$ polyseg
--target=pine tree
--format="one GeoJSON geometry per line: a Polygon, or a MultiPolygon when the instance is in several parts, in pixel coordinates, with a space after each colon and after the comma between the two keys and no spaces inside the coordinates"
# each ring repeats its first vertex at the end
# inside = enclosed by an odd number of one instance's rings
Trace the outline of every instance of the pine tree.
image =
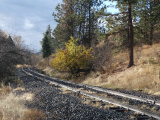
{"type": "Polygon", "coordinates": [[[72,35],[73,36],[74,36],[75,24],[74,26],[75,22],[75,18],[74,7],[75,3],[74,0],[63,0],[63,4],[60,5],[59,3],[56,8],[57,14],[53,13],[53,15],[55,19],[56,22],[58,23],[57,26],[54,31],[54,37],[64,43],[64,42],[68,42],[68,41],[72,35]]]}
{"type": "Polygon", "coordinates": [[[51,55],[51,51],[50,44],[48,38],[48,30],[44,36],[42,43],[42,50],[43,58],[49,57],[51,55]]]}
{"type": "Polygon", "coordinates": [[[134,42],[134,35],[133,30],[132,15],[132,4],[131,0],[128,0],[128,15],[129,13],[128,18],[129,16],[128,21],[128,28],[129,26],[128,33],[129,47],[129,53],[130,51],[129,56],[129,63],[128,67],[130,67],[134,65],[134,56],[133,52],[134,42]]]}
{"type": "Polygon", "coordinates": [[[154,31],[159,29],[157,24],[158,24],[160,20],[160,15],[159,17],[160,11],[160,1],[154,0],[142,0],[138,3],[136,13],[137,19],[139,19],[136,26],[138,38],[139,40],[140,38],[143,43],[148,43],[146,44],[152,45],[154,41],[153,38],[153,33],[154,31]]]}
{"type": "Polygon", "coordinates": [[[105,13],[103,13],[108,19],[107,18],[108,23],[107,26],[110,33],[109,32],[110,36],[112,34],[118,34],[123,37],[125,37],[121,35],[125,35],[120,33],[125,32],[127,33],[127,37],[126,37],[128,42],[126,43],[128,43],[129,55],[129,62],[128,67],[130,67],[134,65],[134,56],[133,52],[134,42],[134,38],[133,23],[132,18],[133,20],[133,14],[132,16],[133,10],[133,5],[137,3],[137,0],[114,0],[112,1],[117,1],[117,6],[119,9],[120,13],[112,14],[110,13],[105,15],[105,13]]]}
{"type": "Polygon", "coordinates": [[[82,1],[76,0],[63,0],[63,4],[60,5],[60,4],[56,7],[57,13],[58,14],[53,13],[54,18],[55,16],[55,21],[59,23],[54,31],[54,38],[62,42],[66,42],[69,40],[70,36],[73,36],[75,38],[79,38],[82,44],[83,44],[89,47],[91,46],[91,41],[95,35],[95,29],[97,29],[97,19],[98,19],[95,13],[97,12],[99,8],[102,3],[101,0],[80,0],[82,1]]]}
{"type": "Polygon", "coordinates": [[[48,25],[46,32],[48,40],[50,45],[51,53],[55,53],[56,47],[54,40],[54,38],[52,36],[52,31],[50,25],[48,25]]]}
{"type": "MultiPolygon", "coordinates": [[[[52,37],[51,36],[51,28],[49,24],[48,26],[46,32],[48,40],[50,41],[48,42],[51,42],[52,37]]],[[[52,43],[50,43],[50,44],[51,44],[52,43]]]]}

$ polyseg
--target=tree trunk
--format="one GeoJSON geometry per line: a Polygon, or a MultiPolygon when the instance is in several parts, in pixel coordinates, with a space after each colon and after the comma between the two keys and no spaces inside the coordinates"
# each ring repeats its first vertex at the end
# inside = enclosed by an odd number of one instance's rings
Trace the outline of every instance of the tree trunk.
{"type": "Polygon", "coordinates": [[[149,44],[152,45],[153,43],[153,24],[151,22],[150,34],[150,40],[149,44]]]}
{"type": "Polygon", "coordinates": [[[144,25],[145,27],[143,28],[145,28],[144,33],[144,37],[145,43],[147,41],[148,42],[147,27],[146,28],[147,24],[147,18],[146,20],[147,14],[147,9],[145,7],[145,14],[144,19],[145,17],[144,25]]]}
{"type": "MultiPolygon", "coordinates": [[[[73,16],[71,18],[71,34],[74,38],[74,25],[73,16]]],[[[73,3],[72,5],[73,1],[71,0],[71,14],[73,15],[73,3]]]]}
{"type": "Polygon", "coordinates": [[[89,0],[89,37],[88,44],[90,48],[91,46],[91,8],[90,4],[91,4],[89,0]]]}
{"type": "Polygon", "coordinates": [[[149,45],[152,45],[153,41],[153,24],[152,17],[153,19],[152,10],[152,2],[150,0],[150,26],[151,24],[150,29],[150,38],[149,45]]]}
{"type": "Polygon", "coordinates": [[[134,56],[133,51],[134,41],[133,30],[132,17],[131,6],[132,8],[131,3],[129,0],[128,6],[128,10],[129,16],[127,17],[129,17],[128,21],[129,33],[129,63],[128,68],[134,65],[134,56]]]}

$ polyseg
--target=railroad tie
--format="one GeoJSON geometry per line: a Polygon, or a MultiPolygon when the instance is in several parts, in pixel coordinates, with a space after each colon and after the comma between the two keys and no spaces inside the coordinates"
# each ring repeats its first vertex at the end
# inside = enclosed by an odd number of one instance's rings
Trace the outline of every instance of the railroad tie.
{"type": "Polygon", "coordinates": [[[147,119],[151,118],[146,115],[139,114],[137,115],[136,116],[137,120],[141,120],[147,119]]]}

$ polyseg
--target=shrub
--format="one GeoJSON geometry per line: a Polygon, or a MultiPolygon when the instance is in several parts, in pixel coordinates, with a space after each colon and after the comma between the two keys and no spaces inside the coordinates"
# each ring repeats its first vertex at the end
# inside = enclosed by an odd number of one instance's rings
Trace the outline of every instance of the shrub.
{"type": "MultiPolygon", "coordinates": [[[[16,46],[13,40],[9,34],[0,30],[0,81],[1,83],[3,78],[4,79],[8,77],[9,76],[13,76],[14,74],[15,68],[16,70],[15,65],[20,64],[28,63],[29,65],[30,61],[30,58],[31,52],[29,52],[29,51],[16,46]]],[[[7,81],[5,82],[10,82],[8,81],[7,81]]]]}
{"type": "Polygon", "coordinates": [[[104,73],[108,72],[111,68],[112,60],[112,48],[108,41],[106,43],[105,41],[100,44],[96,46],[93,46],[93,52],[94,60],[92,62],[92,69],[95,71],[103,72],[104,73]]]}
{"type": "Polygon", "coordinates": [[[65,43],[65,49],[61,50],[63,49],[58,50],[53,61],[52,60],[51,66],[61,71],[68,71],[71,75],[78,76],[81,71],[88,70],[89,64],[90,64],[92,59],[93,59],[92,52],[92,48],[88,49],[86,49],[86,47],[82,45],[78,45],[78,39],[74,39],[72,36],[68,43],[65,43]]]}

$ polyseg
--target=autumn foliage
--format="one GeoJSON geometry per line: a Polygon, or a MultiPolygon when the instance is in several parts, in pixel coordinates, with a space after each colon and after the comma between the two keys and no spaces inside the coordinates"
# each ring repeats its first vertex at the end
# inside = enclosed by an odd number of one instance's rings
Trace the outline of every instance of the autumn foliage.
{"type": "Polygon", "coordinates": [[[93,58],[92,53],[92,48],[88,49],[86,49],[86,47],[82,45],[78,45],[78,39],[74,39],[72,36],[71,39],[67,42],[69,43],[65,43],[65,49],[61,50],[63,49],[58,50],[53,61],[52,60],[51,66],[61,71],[67,71],[71,73],[73,75],[78,75],[79,71],[83,69],[83,70],[88,68],[88,66],[93,58]]]}

